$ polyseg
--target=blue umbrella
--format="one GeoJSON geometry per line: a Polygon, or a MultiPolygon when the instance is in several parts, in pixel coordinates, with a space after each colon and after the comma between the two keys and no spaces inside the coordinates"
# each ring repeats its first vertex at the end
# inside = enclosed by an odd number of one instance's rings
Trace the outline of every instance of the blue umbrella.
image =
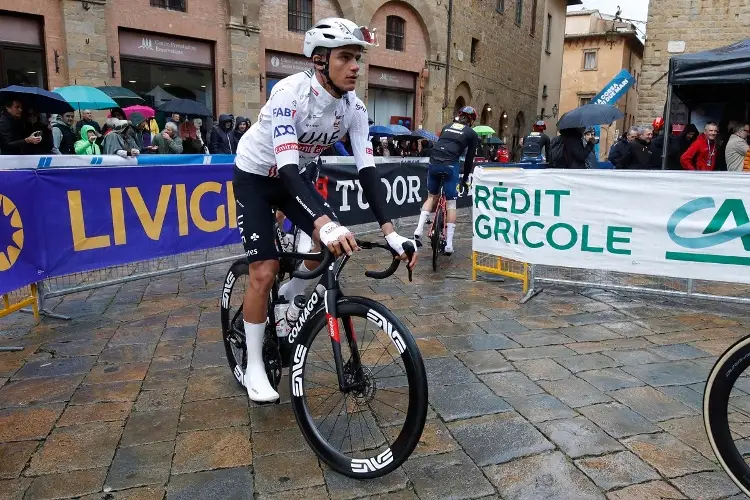
{"type": "Polygon", "coordinates": [[[62,114],[68,112],[74,111],[70,104],[58,93],[52,92],[36,87],[32,87],[18,86],[14,85],[0,90],[0,97],[4,100],[14,99],[20,101],[27,107],[32,107],[37,111],[43,113],[49,113],[62,114]]]}
{"type": "Polygon", "coordinates": [[[374,125],[369,128],[369,134],[373,136],[391,136],[396,135],[391,128],[386,126],[374,125]]]}
{"type": "Polygon", "coordinates": [[[204,104],[194,100],[177,98],[164,102],[156,108],[159,111],[170,113],[178,113],[182,115],[205,116],[205,117],[212,116],[212,114],[204,104]]]}
{"type": "Polygon", "coordinates": [[[79,110],[84,109],[93,109],[97,110],[106,109],[110,109],[118,107],[117,103],[99,89],[93,87],[83,86],[68,86],[54,89],[54,91],[61,95],[72,107],[79,110]]]}
{"type": "Polygon", "coordinates": [[[405,127],[401,125],[391,125],[387,128],[390,128],[393,133],[393,135],[411,135],[412,131],[406,127],[405,127]]]}
{"type": "Polygon", "coordinates": [[[624,115],[616,106],[601,104],[587,104],[566,113],[561,117],[557,124],[558,130],[577,128],[584,128],[597,125],[608,125],[615,121],[624,117],[624,115]]]}
{"type": "Polygon", "coordinates": [[[437,142],[440,138],[435,134],[426,130],[422,129],[418,129],[411,135],[422,137],[428,140],[433,142],[437,142]]]}

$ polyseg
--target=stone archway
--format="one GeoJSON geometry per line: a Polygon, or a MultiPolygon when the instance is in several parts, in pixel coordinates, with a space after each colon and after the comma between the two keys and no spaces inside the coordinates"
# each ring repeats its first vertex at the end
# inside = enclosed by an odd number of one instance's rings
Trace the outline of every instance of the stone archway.
{"type": "Polygon", "coordinates": [[[481,111],[480,120],[480,125],[490,125],[492,118],[492,109],[490,104],[486,103],[483,107],[481,111]]]}
{"type": "Polygon", "coordinates": [[[515,155],[516,150],[520,143],[523,136],[522,134],[525,132],[526,125],[524,113],[521,111],[519,111],[515,118],[514,124],[513,133],[512,147],[511,154],[515,155]]]}
{"type": "Polygon", "coordinates": [[[467,105],[471,105],[472,101],[472,93],[471,89],[469,85],[466,81],[462,81],[462,82],[458,84],[454,92],[454,97],[456,105],[454,112],[454,117],[460,108],[467,105]],[[461,99],[462,104],[459,108],[458,106],[459,99],[461,99]]]}
{"type": "Polygon", "coordinates": [[[507,120],[508,116],[506,111],[504,109],[500,114],[498,125],[497,133],[498,137],[504,141],[506,141],[505,136],[506,138],[507,120]]]}
{"type": "Polygon", "coordinates": [[[355,10],[353,0],[338,0],[343,14],[346,18],[355,20],[360,24],[368,24],[372,19],[377,11],[384,5],[393,1],[397,1],[401,3],[408,4],[415,12],[427,33],[428,37],[429,57],[433,57],[442,50],[438,44],[439,34],[437,22],[437,15],[433,6],[426,0],[387,0],[381,1],[365,2],[359,16],[354,16],[355,10]]]}
{"type": "Polygon", "coordinates": [[[466,102],[464,97],[459,95],[456,99],[455,102],[454,107],[454,111],[453,113],[454,117],[458,115],[459,110],[465,106],[466,106],[466,102]]]}

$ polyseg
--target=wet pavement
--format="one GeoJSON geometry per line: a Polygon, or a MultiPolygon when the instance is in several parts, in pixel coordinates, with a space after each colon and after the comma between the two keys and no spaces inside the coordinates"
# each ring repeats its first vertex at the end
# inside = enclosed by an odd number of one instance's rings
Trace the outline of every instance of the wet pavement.
{"type": "Polygon", "coordinates": [[[218,301],[226,264],[51,299],[47,305],[56,312],[73,316],[71,322],[44,318],[40,323],[17,313],[0,321],[0,345],[23,345],[23,352],[0,353],[0,499],[220,499],[351,498],[435,499],[444,498],[569,499],[742,498],[718,466],[706,438],[701,415],[703,385],[716,357],[750,328],[750,306],[553,287],[522,306],[520,284],[470,281],[470,242],[464,222],[457,238],[458,254],[441,260],[442,269],[434,274],[425,255],[411,284],[403,272],[381,283],[365,278],[362,271],[385,261],[363,252],[348,266],[343,281],[347,294],[368,296],[384,303],[410,328],[417,340],[428,371],[431,411],[419,446],[403,467],[383,479],[359,482],[340,476],[318,462],[298,430],[289,404],[260,407],[249,403],[227,367],[220,331],[218,301]]]}

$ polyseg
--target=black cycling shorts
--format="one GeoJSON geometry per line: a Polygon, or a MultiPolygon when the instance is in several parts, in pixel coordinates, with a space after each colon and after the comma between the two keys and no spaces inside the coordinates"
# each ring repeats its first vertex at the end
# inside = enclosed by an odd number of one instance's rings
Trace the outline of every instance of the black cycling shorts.
{"type": "MultiPolygon", "coordinates": [[[[305,233],[311,236],[314,229],[314,221],[308,212],[299,205],[280,179],[248,173],[234,167],[233,187],[237,208],[237,222],[247,258],[250,263],[261,261],[278,259],[278,252],[276,246],[275,219],[272,212],[272,208],[278,209],[305,233]]],[[[326,202],[324,213],[334,220],[338,219],[326,202]]],[[[320,197],[313,184],[307,184],[314,196],[320,197]]]]}

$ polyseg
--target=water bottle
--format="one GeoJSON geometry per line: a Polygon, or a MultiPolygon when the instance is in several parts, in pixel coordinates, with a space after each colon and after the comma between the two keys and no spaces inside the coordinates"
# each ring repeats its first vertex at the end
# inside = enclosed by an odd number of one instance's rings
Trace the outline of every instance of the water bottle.
{"type": "Polygon", "coordinates": [[[299,317],[300,311],[305,308],[306,302],[306,297],[303,295],[297,295],[287,309],[285,318],[288,330],[291,330],[299,317]]]}
{"type": "Polygon", "coordinates": [[[287,326],[286,317],[285,319],[286,310],[291,306],[285,302],[276,304],[274,308],[274,316],[276,319],[276,327],[277,337],[286,337],[288,333],[289,329],[287,326]]]}

